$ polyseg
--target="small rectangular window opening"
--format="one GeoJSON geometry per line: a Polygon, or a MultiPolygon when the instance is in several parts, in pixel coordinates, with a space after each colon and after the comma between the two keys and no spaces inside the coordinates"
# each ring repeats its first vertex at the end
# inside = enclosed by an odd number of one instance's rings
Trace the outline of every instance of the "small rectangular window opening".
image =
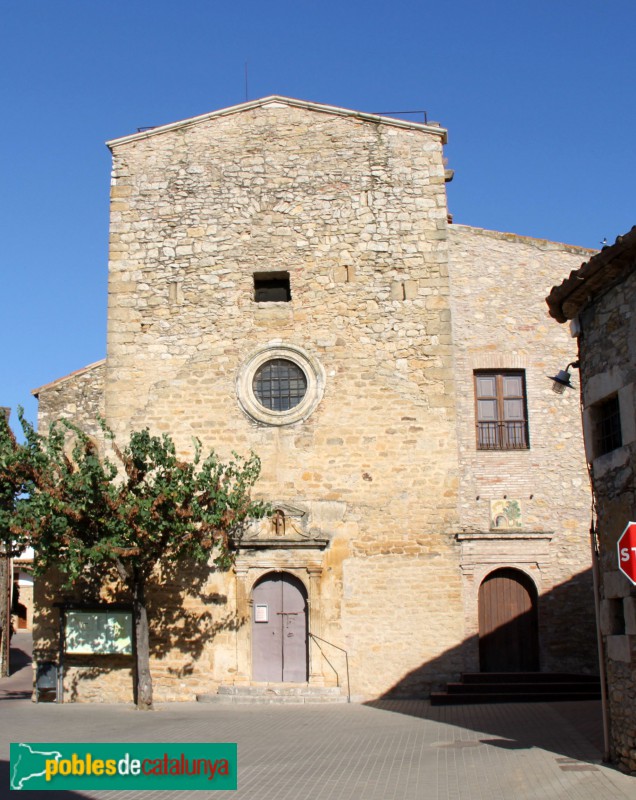
{"type": "Polygon", "coordinates": [[[611,599],[603,601],[607,604],[607,616],[606,625],[608,629],[602,632],[612,635],[625,635],[625,618],[622,598],[620,599],[611,599]]]}
{"type": "Polygon", "coordinates": [[[618,396],[614,396],[599,403],[594,406],[594,425],[596,432],[596,455],[600,456],[610,452],[622,446],[622,438],[620,416],[620,409],[618,396]]]}
{"type": "Polygon", "coordinates": [[[285,271],[277,272],[264,272],[254,273],[254,300],[257,302],[287,302],[291,301],[290,280],[289,272],[285,271]]]}

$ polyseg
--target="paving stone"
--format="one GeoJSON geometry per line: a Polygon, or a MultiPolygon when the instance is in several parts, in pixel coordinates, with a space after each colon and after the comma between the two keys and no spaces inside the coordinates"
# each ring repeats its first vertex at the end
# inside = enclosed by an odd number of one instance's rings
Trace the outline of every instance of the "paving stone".
{"type": "MultiPolygon", "coordinates": [[[[0,799],[8,798],[8,762],[10,741],[237,742],[239,755],[238,791],[210,795],[241,800],[484,800],[632,800],[636,795],[636,780],[600,763],[598,744],[601,705],[597,702],[548,703],[451,707],[431,707],[427,701],[407,700],[378,701],[372,704],[212,706],[198,703],[162,704],[153,712],[141,713],[126,705],[40,704],[11,699],[1,693],[9,679],[0,680],[0,799]]],[[[201,792],[144,792],[143,800],[200,800],[201,792]]],[[[138,800],[133,793],[112,791],[82,792],[84,800],[138,800]]],[[[24,796],[40,797],[35,791],[24,796]]]]}

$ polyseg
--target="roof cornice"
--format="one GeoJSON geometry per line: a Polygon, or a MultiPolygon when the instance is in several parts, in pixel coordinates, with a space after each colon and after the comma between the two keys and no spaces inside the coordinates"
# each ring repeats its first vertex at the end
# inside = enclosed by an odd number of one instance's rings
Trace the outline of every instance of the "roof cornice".
{"type": "Polygon", "coordinates": [[[376,124],[383,124],[404,129],[415,130],[437,136],[441,139],[444,145],[447,141],[447,130],[443,127],[427,123],[419,123],[317,103],[276,95],[266,97],[225,108],[194,117],[172,123],[155,127],[148,130],[109,140],[105,143],[111,150],[115,147],[195,125],[207,121],[268,106],[283,105],[338,116],[352,118],[376,124]]]}
{"type": "Polygon", "coordinates": [[[448,229],[451,236],[454,231],[460,234],[464,232],[482,236],[485,236],[515,243],[525,243],[536,247],[540,249],[555,249],[569,252],[582,257],[591,256],[595,255],[599,251],[589,248],[557,241],[504,231],[500,231],[467,225],[453,222],[448,229]]]}

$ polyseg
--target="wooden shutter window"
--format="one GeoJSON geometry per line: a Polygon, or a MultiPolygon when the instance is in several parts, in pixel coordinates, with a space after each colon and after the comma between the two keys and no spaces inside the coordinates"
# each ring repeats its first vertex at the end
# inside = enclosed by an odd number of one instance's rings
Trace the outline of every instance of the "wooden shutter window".
{"type": "Polygon", "coordinates": [[[477,429],[477,448],[484,450],[505,450],[528,449],[529,445],[527,419],[527,405],[524,372],[502,371],[498,372],[480,371],[474,373],[477,429]]]}

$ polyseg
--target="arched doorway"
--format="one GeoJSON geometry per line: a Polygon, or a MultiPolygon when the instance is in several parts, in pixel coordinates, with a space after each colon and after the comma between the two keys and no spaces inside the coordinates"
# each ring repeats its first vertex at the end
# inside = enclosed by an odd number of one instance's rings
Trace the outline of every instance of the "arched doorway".
{"type": "Polygon", "coordinates": [[[502,568],[490,573],[481,584],[479,591],[479,648],[480,668],[481,672],[530,672],[539,670],[539,658],[536,587],[531,579],[521,571],[510,568],[502,568]]]}
{"type": "Polygon", "coordinates": [[[252,595],[253,602],[252,617],[252,677],[254,681],[282,682],[306,682],[308,677],[307,593],[301,581],[291,574],[282,572],[268,574],[262,577],[254,587],[252,595]]]}

